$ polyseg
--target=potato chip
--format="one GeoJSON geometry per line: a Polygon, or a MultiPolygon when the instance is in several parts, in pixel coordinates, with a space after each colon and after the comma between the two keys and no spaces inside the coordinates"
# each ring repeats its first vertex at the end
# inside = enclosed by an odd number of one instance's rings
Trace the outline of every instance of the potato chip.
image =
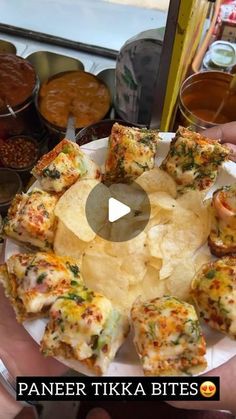
{"type": "Polygon", "coordinates": [[[165,281],[167,286],[168,291],[171,295],[186,301],[189,299],[192,280],[195,274],[195,266],[193,260],[182,260],[180,258],[178,263],[173,270],[169,278],[165,281]]]}
{"type": "Polygon", "coordinates": [[[156,208],[156,207],[161,210],[171,211],[171,212],[175,209],[176,205],[176,201],[175,199],[171,197],[171,195],[166,192],[160,191],[156,192],[154,192],[149,194],[149,200],[152,207],[156,208]]]}
{"type": "Polygon", "coordinates": [[[150,266],[149,266],[147,270],[146,274],[143,280],[143,290],[142,297],[145,299],[160,297],[166,294],[167,292],[167,288],[165,282],[166,281],[160,281],[159,278],[159,271],[154,268],[150,266]]]}
{"type": "MultiPolygon", "coordinates": [[[[204,226],[200,218],[192,211],[188,210],[184,208],[179,205],[177,205],[175,210],[173,216],[170,226],[169,233],[170,240],[175,242],[184,253],[188,253],[194,251],[204,243],[206,239],[204,232],[204,226]]],[[[168,249],[168,246],[165,247],[165,253],[168,249]]],[[[168,236],[166,239],[168,240],[168,236]]]]}
{"type": "Polygon", "coordinates": [[[147,236],[147,240],[149,252],[152,257],[159,259],[163,259],[163,254],[161,248],[161,243],[164,239],[164,238],[168,231],[168,226],[166,225],[156,225],[149,230],[147,236]]]}
{"type": "Polygon", "coordinates": [[[133,211],[138,210],[140,209],[141,205],[145,198],[144,193],[133,184],[130,185],[117,183],[118,184],[112,184],[109,188],[110,193],[112,197],[125,204],[132,208],[133,211]]]}
{"type": "Polygon", "coordinates": [[[147,261],[144,256],[144,255],[140,253],[141,254],[135,254],[127,256],[123,256],[121,266],[121,270],[123,275],[125,275],[128,280],[129,284],[132,285],[142,281],[146,273],[147,269],[147,261]]]}
{"type": "Polygon", "coordinates": [[[143,227],[143,223],[142,223],[137,219],[138,217],[129,216],[129,214],[123,218],[119,219],[117,223],[115,221],[112,225],[110,231],[110,241],[117,242],[121,242],[126,243],[124,242],[129,241],[130,237],[134,237],[139,235],[142,233],[143,227]]]}
{"type": "Polygon", "coordinates": [[[176,184],[170,175],[165,172],[157,167],[153,169],[145,172],[134,181],[141,186],[148,194],[154,192],[161,191],[165,192],[169,194],[174,198],[178,195],[177,194],[176,184]]]}
{"type": "Polygon", "coordinates": [[[161,258],[158,258],[150,256],[148,260],[148,266],[151,266],[157,270],[158,270],[158,273],[161,269],[163,264],[163,262],[161,258]]]}
{"type": "Polygon", "coordinates": [[[127,277],[123,274],[120,267],[122,261],[117,257],[106,254],[105,249],[105,240],[97,237],[94,242],[90,243],[83,254],[81,270],[84,281],[87,286],[92,289],[103,294],[110,299],[116,304],[126,298],[128,287],[129,285],[127,277]]]}
{"type": "Polygon", "coordinates": [[[121,308],[125,310],[129,315],[130,313],[130,309],[134,302],[138,297],[143,295],[143,281],[136,284],[133,284],[129,286],[127,294],[125,301],[122,301],[121,306],[121,308]]]}
{"type": "Polygon", "coordinates": [[[212,260],[212,256],[209,248],[207,244],[206,244],[199,249],[198,249],[194,256],[194,261],[195,271],[197,272],[202,266],[202,265],[207,263],[211,261],[209,260],[212,260]]]}
{"type": "Polygon", "coordinates": [[[167,293],[167,288],[164,281],[159,281],[158,271],[154,269],[149,267],[144,277],[142,282],[130,285],[125,300],[120,302],[120,307],[128,313],[129,313],[131,307],[135,300],[140,296],[143,300],[157,297],[161,297],[167,293]]]}
{"type": "Polygon", "coordinates": [[[108,241],[104,243],[104,249],[107,254],[121,258],[125,256],[141,254],[144,256],[148,255],[146,240],[147,240],[147,236],[145,232],[141,232],[139,235],[130,240],[124,241],[125,242],[120,242],[108,241]]]}
{"type": "Polygon", "coordinates": [[[54,252],[59,255],[62,256],[70,256],[79,259],[81,258],[83,253],[85,249],[88,245],[88,242],[85,242],[81,240],[73,233],[67,228],[61,220],[58,221],[57,229],[55,234],[54,243],[54,252]]]}
{"type": "Polygon", "coordinates": [[[165,258],[164,258],[162,262],[162,266],[159,273],[160,280],[163,280],[170,277],[170,276],[173,272],[176,263],[176,259],[168,259],[167,257],[165,258]]]}
{"type": "Polygon", "coordinates": [[[151,211],[150,218],[145,230],[148,231],[154,226],[158,224],[164,224],[171,221],[173,211],[174,211],[176,205],[176,201],[168,194],[164,192],[160,191],[156,192],[154,192],[150,194],[149,195],[150,207],[151,205],[151,211]]]}
{"type": "MultiPolygon", "coordinates": [[[[86,209],[86,202],[90,193],[96,185],[101,185],[101,192],[98,197],[95,208],[89,207],[90,212],[94,214],[94,219],[97,226],[96,231],[103,227],[104,224],[107,217],[107,206],[105,205],[110,196],[108,188],[104,185],[95,180],[80,180],[70,187],[62,196],[59,200],[56,206],[55,211],[56,216],[64,223],[66,227],[70,230],[82,241],[88,242],[94,239],[96,235],[90,226],[87,220],[86,209]]],[[[91,221],[92,216],[91,214],[90,219],[91,221]]]]}
{"type": "Polygon", "coordinates": [[[210,205],[211,201],[209,200],[204,200],[203,202],[203,197],[201,193],[201,192],[194,190],[196,191],[189,191],[182,195],[177,199],[177,202],[184,208],[191,211],[199,218],[201,223],[203,236],[202,239],[203,242],[206,241],[210,233],[211,224],[210,205]]]}

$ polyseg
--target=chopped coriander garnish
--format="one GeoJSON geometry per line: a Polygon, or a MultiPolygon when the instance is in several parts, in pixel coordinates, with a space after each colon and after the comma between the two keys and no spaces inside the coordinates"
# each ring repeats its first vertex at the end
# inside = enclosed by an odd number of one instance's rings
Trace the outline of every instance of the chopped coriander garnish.
{"type": "Polygon", "coordinates": [[[215,277],[216,271],[217,270],[212,270],[208,271],[205,275],[206,278],[211,279],[215,277]]]}
{"type": "Polygon", "coordinates": [[[225,313],[223,314],[227,314],[230,312],[225,308],[224,303],[222,303],[221,295],[218,299],[218,301],[217,301],[220,312],[225,313]]]}
{"type": "Polygon", "coordinates": [[[150,338],[154,340],[156,339],[156,325],[154,321],[150,321],[148,324],[148,333],[150,338]]]}
{"type": "Polygon", "coordinates": [[[76,294],[72,293],[68,293],[68,295],[64,295],[57,297],[60,299],[65,299],[75,301],[77,303],[83,303],[81,302],[86,301],[82,297],[76,294]]]}
{"type": "Polygon", "coordinates": [[[60,179],[61,174],[60,173],[57,169],[51,169],[47,168],[43,170],[43,176],[52,178],[53,179],[60,179]]]}
{"type": "Polygon", "coordinates": [[[77,277],[79,276],[79,271],[80,273],[79,267],[76,265],[72,265],[68,262],[66,262],[66,265],[68,269],[70,269],[74,276],[77,277]]]}
{"type": "Polygon", "coordinates": [[[65,145],[62,150],[62,153],[67,154],[71,151],[71,147],[68,146],[70,145],[65,145]]]}
{"type": "Polygon", "coordinates": [[[190,333],[194,338],[194,341],[198,340],[200,336],[199,322],[196,320],[188,319],[187,321],[186,319],[185,325],[187,322],[187,328],[190,333]]]}
{"type": "Polygon", "coordinates": [[[78,284],[78,282],[74,280],[72,280],[71,283],[72,286],[77,286],[78,284]]]}
{"type": "Polygon", "coordinates": [[[150,144],[152,141],[152,135],[148,135],[148,134],[140,138],[139,142],[144,144],[146,145],[150,145],[150,144]]]}
{"type": "Polygon", "coordinates": [[[37,278],[36,280],[37,284],[41,284],[46,277],[48,275],[45,273],[41,273],[37,278]]]}
{"type": "Polygon", "coordinates": [[[133,162],[137,164],[137,167],[138,165],[141,169],[145,170],[148,170],[149,168],[147,163],[144,164],[144,165],[136,161],[133,162]]]}
{"type": "Polygon", "coordinates": [[[180,334],[176,340],[173,340],[170,342],[174,345],[178,345],[180,342],[179,343],[181,335],[180,334]]]}

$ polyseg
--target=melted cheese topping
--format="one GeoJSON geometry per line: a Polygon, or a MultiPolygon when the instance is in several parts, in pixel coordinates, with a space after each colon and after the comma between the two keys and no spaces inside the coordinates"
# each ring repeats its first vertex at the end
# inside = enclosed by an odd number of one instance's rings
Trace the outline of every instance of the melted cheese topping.
{"type": "Polygon", "coordinates": [[[236,340],[236,258],[230,257],[225,257],[209,264],[204,265],[193,281],[192,286],[192,294],[199,308],[201,317],[203,317],[207,324],[215,329],[220,330],[236,340]]]}
{"type": "Polygon", "coordinates": [[[157,144],[159,139],[157,131],[153,130],[142,129],[126,127],[115,123],[112,128],[111,134],[109,138],[108,153],[105,168],[105,175],[108,180],[117,182],[124,179],[129,180],[135,179],[145,171],[154,168],[154,160],[157,148],[157,144]]]}
{"type": "Polygon", "coordinates": [[[75,259],[67,257],[60,257],[53,254],[39,252],[35,254],[17,254],[10,257],[6,263],[8,274],[8,281],[11,289],[10,293],[14,301],[18,301],[19,316],[24,316],[28,313],[39,313],[46,307],[48,308],[55,300],[58,296],[70,289],[72,285],[75,287],[82,285],[82,279],[79,272],[79,267],[75,259]]]}
{"type": "Polygon", "coordinates": [[[128,321],[126,317],[122,315],[112,307],[111,303],[107,298],[84,287],[76,292],[72,291],[58,298],[50,310],[50,320],[43,338],[42,345],[42,349],[47,355],[58,354],[66,357],[65,346],[70,348],[70,357],[74,358],[80,361],[84,361],[99,373],[105,372],[106,368],[124,339],[128,332],[128,321]]]}
{"type": "Polygon", "coordinates": [[[54,208],[59,198],[41,190],[35,188],[33,191],[26,194],[18,195],[14,199],[8,212],[8,214],[4,229],[5,234],[20,241],[29,243],[40,248],[51,248],[53,242],[56,225],[56,221],[54,213],[54,208]]]}
{"type": "Polygon", "coordinates": [[[75,182],[81,174],[84,174],[84,171],[79,171],[79,166],[77,167],[75,166],[73,161],[69,158],[69,156],[63,153],[60,153],[51,164],[48,165],[46,169],[44,169],[43,174],[40,180],[41,185],[44,190],[51,191],[60,192],[64,190],[75,182]]]}
{"type": "Polygon", "coordinates": [[[39,181],[42,187],[46,191],[60,193],[66,190],[80,178],[85,177],[89,178],[91,174],[95,178],[100,178],[100,171],[93,161],[92,161],[82,152],[77,144],[65,139],[64,139],[50,152],[42,157],[35,167],[32,172],[39,181]],[[91,165],[94,169],[92,173],[91,169],[91,165]]]}
{"type": "Polygon", "coordinates": [[[169,152],[161,167],[171,175],[179,186],[179,190],[186,188],[201,190],[208,189],[214,182],[216,178],[218,169],[229,153],[227,149],[216,141],[211,140],[191,131],[187,130],[186,128],[180,127],[176,134],[176,136],[171,143],[169,152]]]}
{"type": "Polygon", "coordinates": [[[148,302],[136,302],[131,311],[131,315],[135,333],[134,342],[143,365],[145,375],[159,375],[190,374],[196,370],[202,370],[206,368],[206,363],[203,357],[205,353],[205,342],[202,335],[196,312],[193,306],[189,304],[172,297],[165,296],[161,298],[157,298],[148,302]]]}

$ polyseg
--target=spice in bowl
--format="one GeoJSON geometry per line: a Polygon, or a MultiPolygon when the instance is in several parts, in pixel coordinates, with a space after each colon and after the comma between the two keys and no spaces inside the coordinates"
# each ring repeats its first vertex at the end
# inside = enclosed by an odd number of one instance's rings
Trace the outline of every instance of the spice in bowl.
{"type": "Polygon", "coordinates": [[[18,171],[28,170],[34,165],[38,158],[39,150],[38,144],[35,140],[30,137],[24,136],[16,136],[10,138],[6,140],[0,140],[0,158],[4,166],[7,167],[16,169],[18,171]]]}

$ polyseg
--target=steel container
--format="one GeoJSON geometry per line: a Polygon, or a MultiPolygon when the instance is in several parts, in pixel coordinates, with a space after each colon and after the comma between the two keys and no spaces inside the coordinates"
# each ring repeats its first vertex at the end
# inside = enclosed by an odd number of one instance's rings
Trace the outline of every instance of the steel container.
{"type": "Polygon", "coordinates": [[[180,90],[179,99],[179,107],[177,119],[178,123],[186,127],[191,127],[194,129],[199,131],[206,128],[236,120],[236,92],[234,91],[228,95],[229,86],[233,76],[230,74],[218,71],[203,71],[189,76],[183,83],[180,90]],[[222,103],[224,100],[224,106],[217,117],[217,111],[222,103]]]}

